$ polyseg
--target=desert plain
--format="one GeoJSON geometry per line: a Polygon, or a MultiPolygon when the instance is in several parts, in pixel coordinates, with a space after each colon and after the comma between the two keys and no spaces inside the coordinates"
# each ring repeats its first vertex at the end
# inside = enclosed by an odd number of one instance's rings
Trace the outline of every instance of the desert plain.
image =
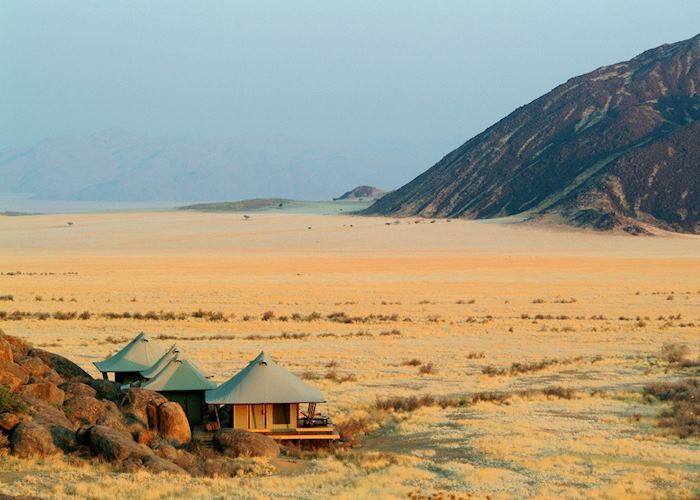
{"type": "Polygon", "coordinates": [[[248,473],[233,479],[121,473],[102,463],[0,458],[0,493],[17,495],[143,498],[267,497],[348,498],[427,496],[493,498],[692,498],[700,494],[700,440],[658,425],[658,418],[670,405],[642,395],[645,385],[697,376],[698,367],[676,365],[663,356],[664,345],[683,346],[688,360],[700,357],[700,237],[668,234],[643,237],[493,221],[403,219],[307,214],[254,214],[247,221],[240,213],[138,212],[0,217],[0,306],[2,330],[72,359],[97,377],[93,363],[114,352],[141,330],[166,345],[174,343],[217,381],[225,381],[262,350],[321,390],[328,402],[318,408],[331,416],[349,442],[334,452],[293,453],[272,462],[260,462],[248,473]],[[412,396],[429,398],[406,409],[399,403],[412,396]]]}

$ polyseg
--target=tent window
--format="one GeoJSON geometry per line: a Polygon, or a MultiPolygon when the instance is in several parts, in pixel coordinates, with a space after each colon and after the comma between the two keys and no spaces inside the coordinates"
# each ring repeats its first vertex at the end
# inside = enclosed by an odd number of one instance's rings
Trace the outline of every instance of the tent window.
{"type": "Polygon", "coordinates": [[[287,424],[287,425],[291,423],[290,406],[289,404],[273,404],[273,423],[276,424],[287,424]]]}

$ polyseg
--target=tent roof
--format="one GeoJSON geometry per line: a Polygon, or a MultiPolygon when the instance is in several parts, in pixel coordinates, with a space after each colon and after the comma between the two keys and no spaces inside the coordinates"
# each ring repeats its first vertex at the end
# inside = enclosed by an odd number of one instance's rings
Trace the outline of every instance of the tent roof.
{"type": "Polygon", "coordinates": [[[142,332],[141,332],[121,350],[110,357],[103,361],[94,363],[97,368],[100,372],[138,372],[146,369],[152,366],[164,353],[163,348],[159,345],[153,342],[142,332]]]}
{"type": "Polygon", "coordinates": [[[150,380],[142,384],[140,388],[158,391],[190,391],[214,389],[218,386],[216,383],[207,379],[197,367],[191,362],[176,355],[176,357],[170,360],[164,368],[160,371],[150,380]]]}
{"type": "Polygon", "coordinates": [[[215,389],[209,390],[205,393],[205,401],[210,404],[244,404],[326,402],[323,394],[317,389],[306,384],[299,378],[277,364],[266,353],[262,352],[242,370],[226,382],[215,389]]]}
{"type": "Polygon", "coordinates": [[[154,377],[173,359],[177,358],[179,350],[174,343],[163,356],[154,364],[150,367],[140,372],[141,376],[146,379],[150,379],[154,377]]]}

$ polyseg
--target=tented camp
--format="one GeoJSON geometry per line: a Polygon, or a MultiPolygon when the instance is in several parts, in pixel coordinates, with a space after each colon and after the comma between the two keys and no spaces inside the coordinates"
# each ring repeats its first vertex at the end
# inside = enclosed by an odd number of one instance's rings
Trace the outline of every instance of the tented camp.
{"type": "Polygon", "coordinates": [[[155,376],[172,360],[178,357],[179,351],[178,347],[174,343],[166,352],[157,362],[147,369],[140,372],[141,377],[145,380],[150,380],[155,376]]]}
{"type": "Polygon", "coordinates": [[[334,440],[340,438],[326,416],[316,413],[316,404],[326,402],[323,394],[277,364],[262,351],[247,367],[217,388],[206,391],[205,398],[207,404],[220,406],[218,414],[221,427],[232,427],[266,434],[278,440],[300,440],[313,439],[334,440]]]}
{"type": "Polygon", "coordinates": [[[141,388],[155,391],[160,393],[171,401],[179,403],[186,413],[190,426],[201,425],[206,407],[204,401],[204,391],[217,388],[217,384],[207,379],[193,363],[187,359],[183,359],[179,353],[175,352],[175,356],[170,359],[165,366],[148,381],[142,382],[141,388]]]}
{"type": "Polygon", "coordinates": [[[114,381],[118,383],[130,383],[142,379],[141,371],[148,369],[154,365],[164,354],[164,349],[141,332],[121,350],[110,357],[103,361],[94,363],[97,368],[102,374],[103,378],[108,379],[109,372],[114,373],[114,381]]]}

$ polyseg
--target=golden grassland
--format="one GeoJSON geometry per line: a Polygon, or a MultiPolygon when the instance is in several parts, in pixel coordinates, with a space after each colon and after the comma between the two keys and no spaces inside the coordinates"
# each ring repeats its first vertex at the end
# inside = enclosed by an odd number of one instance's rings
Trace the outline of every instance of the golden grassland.
{"type": "Polygon", "coordinates": [[[642,397],[643,385],[697,375],[697,368],[672,366],[658,354],[665,343],[687,344],[691,360],[700,356],[700,237],[674,235],[646,238],[489,222],[368,218],[363,217],[265,214],[246,220],[239,214],[147,212],[0,218],[0,296],[9,295],[0,301],[0,329],[71,358],[96,376],[92,362],[106,357],[140,330],[179,346],[217,380],[225,380],[262,350],[321,389],[329,400],[324,409],[342,426],[368,431],[357,447],[335,453],[283,458],[272,463],[251,462],[248,473],[237,479],[178,478],[114,472],[108,465],[51,460],[31,462],[0,456],[0,492],[46,496],[197,497],[223,496],[365,497],[439,494],[484,497],[692,497],[699,494],[700,442],[695,438],[682,439],[657,426],[657,416],[668,406],[642,397]],[[463,405],[429,405],[406,412],[377,407],[377,399],[426,395],[454,400],[487,391],[502,397],[463,405]]]}

